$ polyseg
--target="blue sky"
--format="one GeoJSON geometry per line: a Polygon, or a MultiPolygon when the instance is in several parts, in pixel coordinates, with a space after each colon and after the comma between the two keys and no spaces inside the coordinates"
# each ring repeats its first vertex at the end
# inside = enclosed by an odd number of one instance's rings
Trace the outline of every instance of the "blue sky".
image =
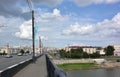
{"type": "MultiPolygon", "coordinates": [[[[44,46],[53,47],[64,47],[68,45],[85,45],[98,46],[115,45],[119,45],[120,43],[120,34],[119,36],[120,30],[120,0],[32,0],[35,12],[35,24],[38,28],[38,32],[36,36],[36,47],[38,44],[38,37],[40,36],[44,44],[44,46]]],[[[27,3],[26,0],[0,0],[0,46],[2,46],[8,43],[12,46],[20,46],[18,45],[25,46],[31,46],[31,34],[32,36],[31,29],[31,13],[27,3]]]]}

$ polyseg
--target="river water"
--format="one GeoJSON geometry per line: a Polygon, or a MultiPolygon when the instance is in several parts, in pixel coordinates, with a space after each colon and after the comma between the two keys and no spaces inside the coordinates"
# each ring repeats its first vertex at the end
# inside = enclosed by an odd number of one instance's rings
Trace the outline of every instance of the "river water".
{"type": "Polygon", "coordinates": [[[74,70],[66,71],[67,75],[67,77],[120,77],[120,68],[112,68],[110,69],[99,69],[85,70],[74,70]]]}

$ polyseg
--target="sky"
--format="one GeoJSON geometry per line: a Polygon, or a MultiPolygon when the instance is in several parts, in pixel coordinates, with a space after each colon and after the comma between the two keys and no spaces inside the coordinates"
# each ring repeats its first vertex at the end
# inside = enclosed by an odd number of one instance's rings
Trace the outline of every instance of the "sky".
{"type": "MultiPolygon", "coordinates": [[[[35,43],[37,47],[38,43],[38,39],[40,36],[45,47],[64,47],[70,45],[80,45],[95,46],[99,46],[116,45],[120,45],[120,0],[31,0],[32,5],[35,13],[35,29],[36,27],[35,34],[35,43]]],[[[32,8],[28,6],[27,0],[0,0],[0,47],[9,43],[10,46],[31,46],[32,44],[32,30],[31,9],[32,8]]]]}

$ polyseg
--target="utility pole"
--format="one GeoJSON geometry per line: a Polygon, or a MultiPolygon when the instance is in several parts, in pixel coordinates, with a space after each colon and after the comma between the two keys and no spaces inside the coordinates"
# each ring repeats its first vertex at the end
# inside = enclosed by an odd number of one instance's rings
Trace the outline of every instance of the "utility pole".
{"type": "Polygon", "coordinates": [[[33,55],[32,58],[34,63],[35,61],[35,41],[34,38],[35,40],[34,36],[35,38],[34,33],[35,33],[34,30],[34,10],[33,5],[31,0],[26,0],[30,9],[32,13],[32,45],[33,51],[33,55]]]}
{"type": "Polygon", "coordinates": [[[42,47],[41,44],[41,37],[39,35],[39,43],[40,55],[42,53],[41,48],[42,47]]]}
{"type": "Polygon", "coordinates": [[[34,63],[35,59],[35,41],[34,38],[35,40],[34,36],[35,38],[34,33],[34,10],[32,10],[32,43],[33,51],[33,55],[32,58],[34,63]]]}

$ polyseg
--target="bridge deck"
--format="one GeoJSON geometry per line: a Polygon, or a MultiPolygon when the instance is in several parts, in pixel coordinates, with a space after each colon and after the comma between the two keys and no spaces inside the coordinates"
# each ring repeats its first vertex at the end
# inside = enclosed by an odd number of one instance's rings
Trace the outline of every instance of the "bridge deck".
{"type": "Polygon", "coordinates": [[[46,58],[44,54],[42,57],[41,55],[40,59],[39,57],[35,63],[32,63],[27,66],[20,71],[15,75],[12,77],[47,77],[47,71],[46,62],[46,58]]]}

